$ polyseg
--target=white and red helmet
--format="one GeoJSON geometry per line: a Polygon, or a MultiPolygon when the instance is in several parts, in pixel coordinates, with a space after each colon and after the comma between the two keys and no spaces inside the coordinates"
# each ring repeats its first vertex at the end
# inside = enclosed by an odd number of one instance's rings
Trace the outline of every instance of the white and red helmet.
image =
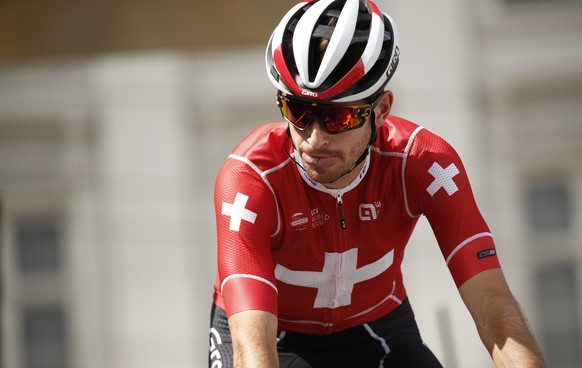
{"type": "Polygon", "coordinates": [[[285,93],[306,98],[335,102],[350,102],[369,98],[383,91],[396,69],[399,59],[399,33],[395,23],[389,15],[382,13],[371,0],[307,0],[296,5],[285,15],[270,37],[266,52],[266,65],[269,78],[278,89],[285,93]],[[313,57],[323,37],[328,43],[324,53],[318,57],[313,57]]]}

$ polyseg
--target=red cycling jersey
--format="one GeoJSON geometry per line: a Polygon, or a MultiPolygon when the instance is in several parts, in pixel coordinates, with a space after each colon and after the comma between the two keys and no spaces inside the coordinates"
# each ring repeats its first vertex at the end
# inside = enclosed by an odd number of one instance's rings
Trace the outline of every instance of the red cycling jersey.
{"type": "Polygon", "coordinates": [[[214,302],[229,315],[246,310],[265,310],[278,316],[280,330],[317,334],[328,334],[356,326],[382,317],[398,306],[406,296],[401,270],[405,247],[420,215],[428,219],[457,287],[481,271],[500,267],[491,234],[476,205],[466,173],[459,156],[446,141],[416,124],[391,115],[378,130],[378,138],[372,146],[359,176],[347,187],[333,191],[311,180],[296,163],[299,159],[286,132],[287,123],[273,123],[260,126],[239,144],[225,162],[218,175],[215,188],[218,250],[218,271],[215,286],[214,302]]]}

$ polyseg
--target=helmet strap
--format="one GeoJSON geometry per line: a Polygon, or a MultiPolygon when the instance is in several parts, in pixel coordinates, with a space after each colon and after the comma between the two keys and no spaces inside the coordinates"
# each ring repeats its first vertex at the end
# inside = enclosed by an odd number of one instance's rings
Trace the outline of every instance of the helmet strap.
{"type": "Polygon", "coordinates": [[[378,136],[377,131],[377,130],[374,123],[375,119],[375,114],[373,113],[372,115],[373,119],[371,119],[371,129],[372,131],[370,139],[366,148],[364,151],[359,157],[352,168],[345,174],[347,174],[354,170],[359,164],[365,160],[369,153],[371,145],[376,141],[378,136]]]}

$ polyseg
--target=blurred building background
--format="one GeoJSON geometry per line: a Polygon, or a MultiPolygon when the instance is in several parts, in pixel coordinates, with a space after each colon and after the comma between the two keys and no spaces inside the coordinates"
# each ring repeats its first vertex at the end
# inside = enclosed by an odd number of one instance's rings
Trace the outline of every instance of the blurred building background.
{"type": "MultiPolygon", "coordinates": [[[[214,178],[222,161],[238,141],[256,125],[280,118],[274,104],[274,90],[264,73],[263,50],[272,29],[294,1],[109,0],[74,2],[59,0],[40,2],[5,0],[0,3],[0,252],[1,321],[0,364],[6,368],[92,368],[207,367],[209,311],[215,267],[215,236],[212,198],[214,178]]],[[[396,95],[394,113],[415,121],[448,139],[460,152],[471,178],[477,200],[494,234],[509,283],[521,303],[552,368],[582,367],[582,0],[450,0],[432,1],[378,0],[378,5],[396,19],[403,38],[401,64],[390,86],[396,95]]],[[[404,270],[409,292],[425,340],[447,367],[488,367],[492,365],[450,277],[426,221],[421,221],[410,245],[404,270]]]]}

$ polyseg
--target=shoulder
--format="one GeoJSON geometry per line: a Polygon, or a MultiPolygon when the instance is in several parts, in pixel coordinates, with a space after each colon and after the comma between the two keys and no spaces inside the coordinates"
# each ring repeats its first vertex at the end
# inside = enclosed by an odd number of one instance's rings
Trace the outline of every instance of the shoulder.
{"type": "Polygon", "coordinates": [[[234,149],[223,162],[216,179],[215,188],[225,187],[263,187],[265,183],[270,187],[268,178],[288,167],[291,160],[290,155],[292,144],[286,133],[287,123],[269,123],[257,127],[246,136],[234,149]]]}
{"type": "Polygon", "coordinates": [[[390,115],[378,130],[379,137],[377,144],[380,150],[387,151],[398,152],[407,155],[411,154],[416,155],[435,153],[440,154],[451,151],[452,148],[445,139],[425,128],[411,121],[396,116],[390,115]]]}
{"type": "Polygon", "coordinates": [[[289,147],[287,147],[292,145],[288,139],[286,131],[287,127],[286,123],[279,122],[277,123],[270,123],[262,125],[256,128],[239,143],[232,152],[229,158],[235,158],[255,165],[260,171],[264,171],[280,164],[289,158],[289,147]]]}
{"type": "Polygon", "coordinates": [[[384,122],[384,123],[378,130],[378,139],[376,144],[382,151],[403,152],[410,148],[410,145],[414,140],[416,136],[423,128],[417,124],[408,120],[392,115],[390,115],[384,122]]]}

